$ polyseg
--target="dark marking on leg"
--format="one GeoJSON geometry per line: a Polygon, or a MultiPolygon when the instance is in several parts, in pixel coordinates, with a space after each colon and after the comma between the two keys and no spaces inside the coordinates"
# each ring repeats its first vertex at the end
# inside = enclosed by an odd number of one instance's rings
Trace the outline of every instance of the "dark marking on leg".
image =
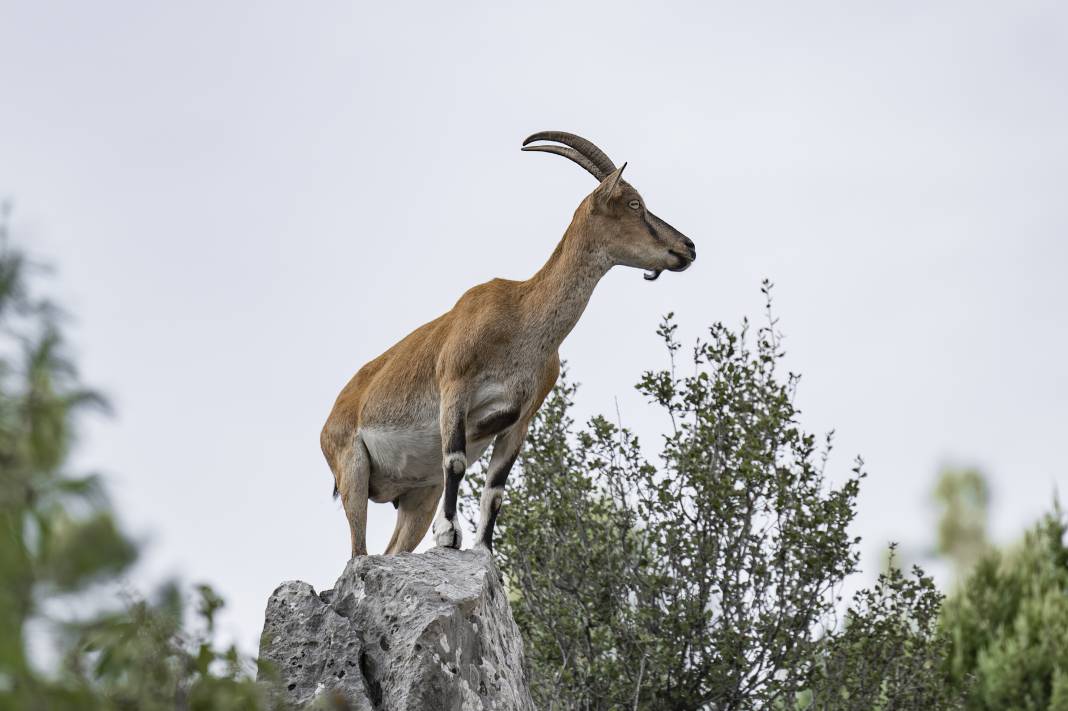
{"type": "Polygon", "coordinates": [[[481,522],[482,526],[480,542],[492,551],[492,539],[496,521],[502,504],[505,485],[511,470],[518,456],[518,450],[497,467],[491,470],[487,478],[486,487],[483,497],[490,495],[494,497],[490,500],[489,509],[485,514],[487,519],[481,522]]]}
{"type": "Polygon", "coordinates": [[[488,549],[492,551],[492,539],[496,521],[500,507],[499,504],[491,507],[482,535],[481,541],[488,549]]]}
{"type": "Polygon", "coordinates": [[[501,467],[491,472],[487,480],[486,486],[489,488],[503,488],[505,485],[513,465],[517,458],[518,453],[511,456],[501,467]]]}
{"type": "Polygon", "coordinates": [[[463,478],[465,470],[454,471],[454,461],[448,460],[451,455],[460,454],[466,465],[466,440],[464,416],[462,414],[457,419],[450,437],[446,454],[445,473],[445,483],[443,503],[443,514],[450,523],[454,520],[456,509],[456,502],[459,485],[463,478]]]}
{"type": "Polygon", "coordinates": [[[450,471],[446,473],[446,479],[443,506],[444,517],[451,523],[455,518],[458,489],[459,485],[463,478],[464,473],[456,474],[450,471]]]}
{"type": "Polygon", "coordinates": [[[476,434],[476,439],[481,439],[498,434],[511,426],[517,422],[520,416],[520,410],[516,408],[514,409],[498,411],[490,414],[478,423],[475,428],[476,434]]]}

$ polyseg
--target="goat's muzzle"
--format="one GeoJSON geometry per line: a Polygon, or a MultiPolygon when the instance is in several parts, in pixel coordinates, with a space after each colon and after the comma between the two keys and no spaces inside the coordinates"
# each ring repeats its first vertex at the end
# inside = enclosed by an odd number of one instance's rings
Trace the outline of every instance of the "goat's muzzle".
{"type": "MultiPolygon", "coordinates": [[[[688,250],[688,254],[684,254],[674,249],[669,249],[668,252],[677,260],[675,265],[666,268],[667,271],[676,272],[682,272],[689,268],[696,259],[696,251],[694,245],[688,238],[684,238],[688,250]]],[[[643,279],[650,281],[655,281],[665,269],[656,269],[647,271],[643,275],[643,279]]]]}
{"type": "MultiPolygon", "coordinates": [[[[668,251],[676,260],[676,264],[665,269],[674,272],[682,272],[689,268],[696,258],[696,249],[694,244],[691,240],[675,230],[665,223],[657,218],[657,222],[663,224],[670,230],[680,239],[686,251],[686,254],[677,249],[669,249],[668,251]]],[[[656,269],[644,273],[643,278],[650,281],[655,281],[664,270],[662,269],[656,269]]]]}

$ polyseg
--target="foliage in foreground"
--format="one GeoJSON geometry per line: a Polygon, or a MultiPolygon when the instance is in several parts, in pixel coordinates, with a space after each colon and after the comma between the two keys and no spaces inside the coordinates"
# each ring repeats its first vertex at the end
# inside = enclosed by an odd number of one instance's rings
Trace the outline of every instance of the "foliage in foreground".
{"type": "MultiPolygon", "coordinates": [[[[514,596],[513,611],[525,638],[538,708],[579,709],[644,708],[648,709],[857,708],[858,699],[870,701],[868,708],[899,708],[898,699],[918,699],[936,709],[954,705],[931,680],[944,658],[944,643],[933,621],[941,598],[927,578],[888,577],[857,599],[846,626],[833,625],[839,585],[857,567],[857,540],[848,535],[862,472],[860,462],[836,489],[823,478],[831,437],[821,446],[799,427],[794,402],[797,376],[780,374],[781,347],[769,307],[768,323],[753,335],[746,323],[737,332],[717,323],[692,351],[693,373],[677,375],[675,357],[680,349],[670,317],[659,329],[671,356],[669,369],[646,373],[637,388],[663,411],[671,430],[662,443],[659,467],[647,462],[634,434],[600,416],[578,430],[569,415],[574,386],[563,381],[536,416],[509,488],[506,514],[499,520],[496,553],[514,596]],[[930,676],[918,681],[910,677],[917,669],[930,676]]],[[[466,485],[475,491],[483,483],[477,474],[466,485]]]]}
{"type": "Polygon", "coordinates": [[[241,659],[235,649],[219,650],[212,643],[214,615],[223,602],[207,587],[199,588],[197,613],[203,625],[194,632],[185,624],[184,603],[176,586],[166,586],[153,602],[131,598],[122,607],[63,619],[58,610],[98,608],[106,583],[113,585],[135,560],[135,547],[120,529],[108,505],[99,477],[73,475],[65,468],[74,440],[74,421],[85,410],[105,406],[102,397],[81,385],[74,365],[66,356],[56,308],[31,294],[25,258],[8,245],[5,215],[0,214],[0,579],[0,709],[59,711],[67,709],[266,709],[266,702],[252,678],[250,661],[241,659]],[[35,667],[27,652],[31,635],[39,642],[46,631],[56,637],[55,668],[45,672],[35,667]]]}

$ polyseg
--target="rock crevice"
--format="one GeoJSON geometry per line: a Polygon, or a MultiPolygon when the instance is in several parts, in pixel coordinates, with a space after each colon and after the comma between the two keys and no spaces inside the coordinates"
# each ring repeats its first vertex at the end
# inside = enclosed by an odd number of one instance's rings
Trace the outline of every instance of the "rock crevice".
{"type": "Polygon", "coordinates": [[[514,622],[500,576],[491,556],[484,550],[459,551],[438,548],[425,553],[361,557],[350,560],[333,589],[317,594],[309,584],[295,580],[281,584],[269,598],[259,656],[273,666],[288,702],[299,708],[346,708],[371,711],[471,710],[532,711],[521,638],[514,622]]]}

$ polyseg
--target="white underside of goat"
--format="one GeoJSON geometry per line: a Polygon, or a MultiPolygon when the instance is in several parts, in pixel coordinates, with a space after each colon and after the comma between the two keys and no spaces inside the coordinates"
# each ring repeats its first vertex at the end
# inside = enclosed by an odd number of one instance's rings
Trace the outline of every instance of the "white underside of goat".
{"type": "MultiPolygon", "coordinates": [[[[372,425],[361,427],[360,433],[371,460],[371,490],[375,501],[390,501],[405,490],[439,484],[443,479],[443,456],[438,418],[434,417],[407,427],[372,425]]],[[[511,401],[505,398],[507,390],[499,386],[484,386],[478,391],[468,412],[467,431],[471,432],[473,424],[493,413],[511,407],[511,401]]],[[[491,436],[478,440],[468,439],[466,449],[467,463],[472,463],[480,457],[493,440],[491,436]]]]}

